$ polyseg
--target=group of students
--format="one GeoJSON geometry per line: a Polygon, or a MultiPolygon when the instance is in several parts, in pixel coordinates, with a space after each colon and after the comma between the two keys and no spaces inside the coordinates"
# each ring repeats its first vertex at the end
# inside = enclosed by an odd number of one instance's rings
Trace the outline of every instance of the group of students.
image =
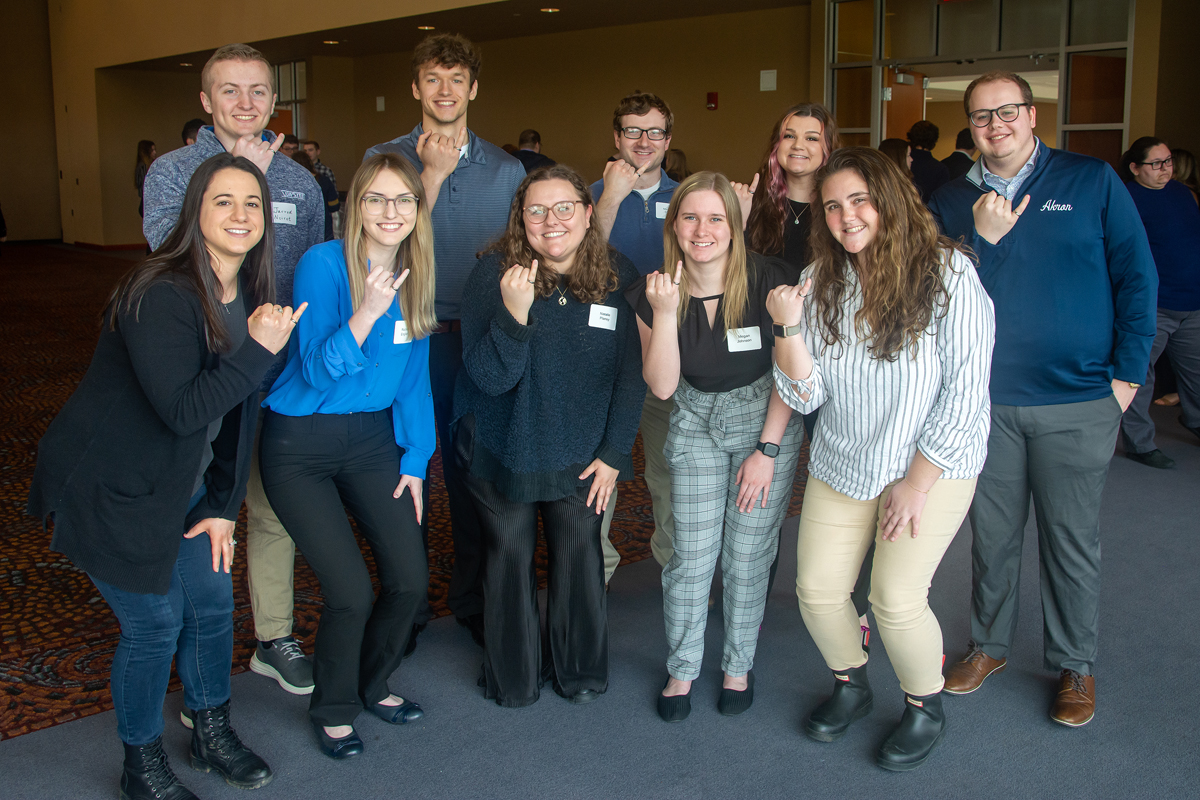
{"type": "MultiPolygon", "coordinates": [[[[1097,466],[1063,444],[1087,406],[1088,422],[1111,432],[1147,369],[1156,284],[1143,230],[1127,192],[1100,161],[1050,150],[1031,137],[1035,116],[1028,85],[1010,73],[989,73],[966,89],[965,108],[985,158],[932,198],[932,212],[897,165],[874,149],[840,146],[836,124],[820,104],[795,105],[773,127],[758,175],[747,185],[699,171],[677,184],[660,171],[674,120],[662,99],[640,92],[625,98],[613,116],[616,156],[591,188],[561,163],[525,172],[519,163],[466,129],[466,106],[477,90],[478,56],[461,36],[430,36],[413,54],[413,90],[423,123],[410,134],[370,149],[351,181],[342,239],[323,243],[321,196],[307,171],[273,156],[283,139],[262,134],[274,99],[266,60],[243,44],[218,49],[202,74],[202,100],[215,125],[196,144],[159,159],[146,177],[146,229],[156,247],[113,291],[90,370],[42,440],[29,511],[54,516],[54,546],[88,574],[121,621],[111,692],[125,746],[122,797],[190,798],[163,754],[161,706],[174,656],[184,685],[193,768],[217,771],[234,786],[263,786],[273,776],[229,727],[233,529],[244,496],[250,507],[250,577],[258,645],[251,668],[303,693],[287,663],[304,660],[289,621],[259,613],[269,589],[268,571],[285,584],[290,618],[291,541],[320,579],[323,606],[312,668],[310,717],[322,751],[334,759],[363,753],[354,723],[364,709],[396,725],[425,714],[387,685],[421,631],[426,584],[427,467],[440,439],[457,558],[450,606],[485,648],[480,686],[501,706],[528,706],[546,682],[571,703],[591,703],[608,689],[607,581],[616,563],[605,553],[617,482],[633,478],[632,450],[640,426],[656,528],[651,545],[662,567],[667,680],[656,698],[661,719],[677,723],[689,715],[718,557],[723,565],[724,672],[718,708],[741,714],[754,700],[754,655],[805,428],[812,440],[799,533],[797,590],[802,618],[834,676],[833,694],[803,722],[809,736],[832,742],[870,710],[865,594],[906,697],[904,715],[876,754],[891,771],[915,768],[926,761],[945,731],[942,688],[969,693],[1002,667],[1015,623],[1015,574],[1029,493],[1037,497],[1043,548],[1078,534],[1044,579],[1075,586],[1047,609],[1047,665],[1064,672],[1053,717],[1064,724],[1084,724],[1094,707],[1094,621],[1099,566],[1097,466]],[[1065,172],[1109,214],[1080,211],[1081,234],[1098,227],[1099,268],[1072,271],[1073,298],[1011,302],[1016,292],[1038,297],[1028,247],[1013,230],[1031,206],[1012,195],[1065,172]],[[940,560],[970,509],[976,535],[973,639],[965,658],[943,674],[941,628],[927,603],[940,560]],[[1046,327],[1045,303],[1077,303],[1088,323],[1054,321],[1055,350],[1032,364],[1026,349],[1046,327]],[[539,517],[549,553],[546,639],[542,640],[534,562],[539,517]],[[352,515],[375,558],[378,597],[346,515],[352,515]],[[999,425],[1045,430],[1004,432],[1002,469],[990,477],[999,425]],[[1094,563],[1095,574],[1069,575],[1063,561],[1094,563]]],[[[1107,433],[1088,430],[1089,453],[1103,452],[1107,433]]]]}

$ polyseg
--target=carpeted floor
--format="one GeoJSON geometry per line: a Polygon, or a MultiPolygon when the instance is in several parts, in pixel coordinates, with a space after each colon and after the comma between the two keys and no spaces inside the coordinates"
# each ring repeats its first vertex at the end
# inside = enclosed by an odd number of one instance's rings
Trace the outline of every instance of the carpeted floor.
{"type": "MultiPolygon", "coordinates": [[[[24,509],[40,436],[79,382],[92,356],[104,301],[118,277],[135,263],[138,254],[104,254],[71,247],[7,244],[0,257],[0,475],[0,740],[111,709],[106,679],[119,632],[117,622],[86,576],[61,555],[49,551],[49,535],[24,509]]],[[[625,565],[648,557],[653,524],[645,482],[640,479],[622,484],[610,535],[625,565]]],[[[430,601],[436,615],[448,614],[445,602],[453,557],[439,455],[431,462],[430,601]]],[[[310,642],[318,622],[321,598],[316,578],[298,554],[295,579],[296,635],[310,642]]],[[[254,642],[244,558],[235,562],[235,673],[245,670],[254,642]]],[[[798,513],[803,487],[805,451],[797,478],[791,513],[798,513]]],[[[640,438],[633,457],[639,474],[642,468],[640,438]]],[[[538,550],[539,570],[545,562],[544,547],[538,550]]],[[[244,511],[239,532],[244,533],[244,511]]]]}

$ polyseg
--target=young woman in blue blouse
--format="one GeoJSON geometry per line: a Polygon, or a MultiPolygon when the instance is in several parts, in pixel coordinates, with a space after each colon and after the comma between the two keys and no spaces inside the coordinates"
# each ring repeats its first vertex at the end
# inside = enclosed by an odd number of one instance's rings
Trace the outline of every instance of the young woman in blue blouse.
{"type": "Polygon", "coordinates": [[[390,692],[387,679],[398,668],[417,607],[427,588],[427,566],[420,529],[423,482],[435,442],[428,364],[428,335],[435,325],[432,228],[419,175],[403,157],[382,153],[365,160],[352,180],[347,203],[346,238],[312,247],[297,265],[293,296],[312,305],[290,346],[288,363],[267,397],[261,452],[262,478],[269,501],[318,577],[325,600],[316,641],[310,716],[324,752],[335,759],[361,754],[364,745],[351,724],[364,707],[391,724],[403,724],[424,716],[418,704],[390,692]],[[382,586],[375,599],[370,574],[345,515],[348,508],[372,551],[382,586]]]}

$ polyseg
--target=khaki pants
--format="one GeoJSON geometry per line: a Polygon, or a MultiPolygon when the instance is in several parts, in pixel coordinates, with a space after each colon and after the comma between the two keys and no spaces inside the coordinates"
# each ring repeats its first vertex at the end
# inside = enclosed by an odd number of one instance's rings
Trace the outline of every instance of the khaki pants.
{"type": "MultiPolygon", "coordinates": [[[[246,499],[248,516],[247,547],[247,573],[256,637],[259,641],[268,641],[291,635],[293,628],[293,585],[295,545],[272,509],[264,491],[260,474],[259,447],[264,411],[260,405],[246,499]]],[[[263,393],[259,400],[266,399],[263,393]]]]}
{"type": "Polygon", "coordinates": [[[904,692],[919,697],[940,692],[944,681],[941,673],[943,646],[940,626],[928,603],[929,588],[936,569],[963,522],[975,491],[976,480],[939,480],[930,491],[921,519],[919,536],[913,538],[909,526],[892,542],[881,539],[878,525],[893,482],[877,497],[861,502],[836,491],[811,475],[807,484],[799,528],[797,592],[802,618],[831,671],[855,668],[865,663],[858,617],[850,598],[864,557],[872,541],[876,541],[870,601],[880,635],[904,692]]]}

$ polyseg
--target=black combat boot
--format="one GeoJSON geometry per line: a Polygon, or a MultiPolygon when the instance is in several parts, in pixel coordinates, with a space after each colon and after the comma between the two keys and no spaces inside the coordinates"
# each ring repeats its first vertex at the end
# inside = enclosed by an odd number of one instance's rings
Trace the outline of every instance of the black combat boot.
{"type": "Polygon", "coordinates": [[[150,743],[138,746],[124,744],[124,768],[120,781],[119,800],[199,800],[196,796],[181,783],[172,771],[162,747],[162,740],[161,736],[150,743]]]}
{"type": "Polygon", "coordinates": [[[228,784],[242,789],[254,789],[265,785],[272,780],[273,774],[269,766],[259,757],[244,745],[230,726],[229,717],[229,700],[218,707],[197,710],[195,714],[190,759],[190,765],[195,769],[206,772],[214,770],[220,773],[228,784]]]}

